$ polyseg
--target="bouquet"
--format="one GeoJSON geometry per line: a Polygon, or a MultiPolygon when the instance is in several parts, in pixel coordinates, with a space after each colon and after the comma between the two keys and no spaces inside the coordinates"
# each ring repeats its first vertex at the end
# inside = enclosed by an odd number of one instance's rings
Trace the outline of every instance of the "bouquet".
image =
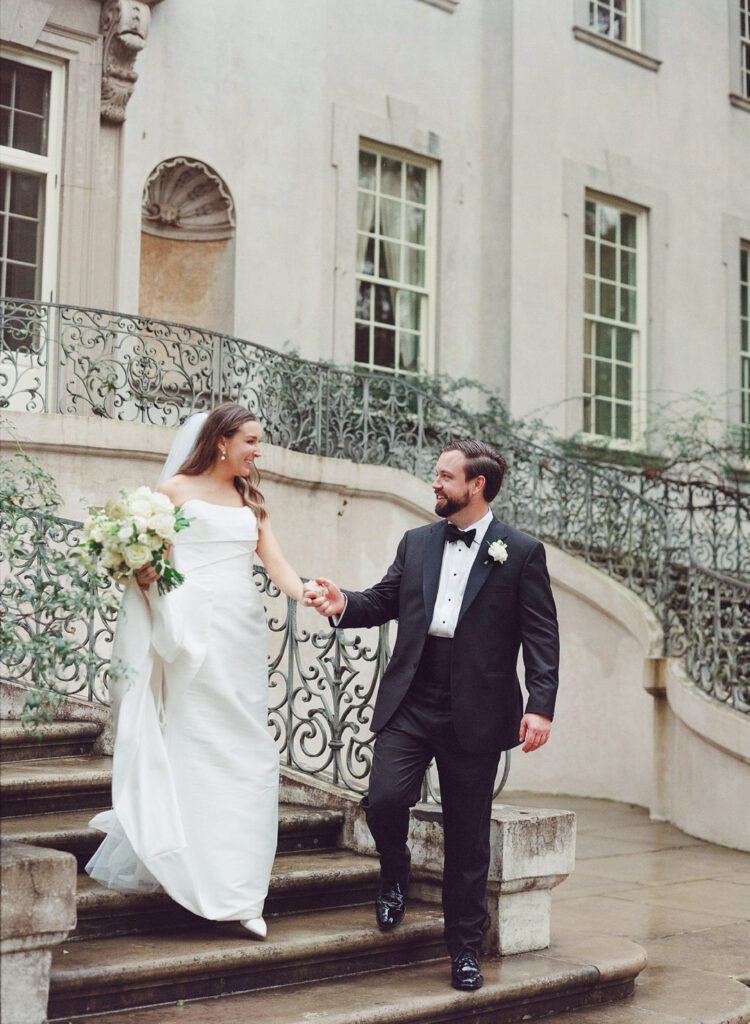
{"type": "Polygon", "coordinates": [[[169,561],[167,553],[178,532],[191,523],[166,495],[152,491],[144,485],[129,494],[123,491],[120,498],[108,501],[103,507],[91,507],[83,528],[83,544],[88,554],[118,583],[126,582],[148,563],[152,564],[159,573],[158,590],[162,595],[174,589],[184,582],[184,576],[169,561]]]}

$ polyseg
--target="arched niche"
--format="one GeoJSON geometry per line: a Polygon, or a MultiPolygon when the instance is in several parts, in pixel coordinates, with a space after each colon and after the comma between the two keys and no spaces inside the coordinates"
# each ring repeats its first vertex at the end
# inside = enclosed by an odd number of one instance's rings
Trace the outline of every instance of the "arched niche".
{"type": "Polygon", "coordinates": [[[148,176],[143,193],[142,215],[139,311],[142,315],[186,323],[232,334],[234,326],[235,216],[233,199],[225,182],[209,165],[197,160],[181,156],[161,162],[148,176]]]}

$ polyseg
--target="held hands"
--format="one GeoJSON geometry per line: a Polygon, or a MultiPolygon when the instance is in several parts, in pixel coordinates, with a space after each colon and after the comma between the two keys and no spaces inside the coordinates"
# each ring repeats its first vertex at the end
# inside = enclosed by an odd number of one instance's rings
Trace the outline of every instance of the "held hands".
{"type": "Polygon", "coordinates": [[[346,600],[343,594],[336,584],[325,578],[317,578],[305,585],[305,604],[314,608],[324,617],[334,617],[342,614],[346,606],[346,600]]]}
{"type": "Polygon", "coordinates": [[[523,752],[531,752],[544,745],[548,740],[551,729],[551,720],[542,715],[527,712],[522,719],[519,734],[519,740],[524,743],[523,752]]]}

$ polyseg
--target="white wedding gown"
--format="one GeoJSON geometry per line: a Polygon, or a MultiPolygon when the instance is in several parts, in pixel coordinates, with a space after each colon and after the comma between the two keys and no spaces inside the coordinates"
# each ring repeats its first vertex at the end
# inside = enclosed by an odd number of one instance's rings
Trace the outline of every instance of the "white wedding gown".
{"type": "Polygon", "coordinates": [[[90,824],[107,835],[85,868],[90,875],[108,887],[128,891],[165,891],[178,903],[204,918],[225,921],[260,917],[267,892],[277,841],[279,755],[267,726],[267,659],[266,620],[261,596],[252,579],[252,559],[258,536],[256,518],[249,508],[224,507],[191,498],[182,506],[192,523],[177,536],[172,561],[186,576],[185,584],[163,597],[151,586],[147,601],[134,584],[124,594],[113,650],[113,663],[123,671],[111,687],[116,729],[113,764],[113,809],[96,815],[90,824]]]}

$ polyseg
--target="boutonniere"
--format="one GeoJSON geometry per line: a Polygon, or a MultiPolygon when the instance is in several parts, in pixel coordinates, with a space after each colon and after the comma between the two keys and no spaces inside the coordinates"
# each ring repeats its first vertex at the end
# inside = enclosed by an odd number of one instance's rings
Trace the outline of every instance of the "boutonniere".
{"type": "Polygon", "coordinates": [[[502,564],[507,560],[508,556],[507,546],[503,540],[498,539],[491,543],[488,548],[488,557],[483,564],[487,565],[492,561],[502,564]]]}

